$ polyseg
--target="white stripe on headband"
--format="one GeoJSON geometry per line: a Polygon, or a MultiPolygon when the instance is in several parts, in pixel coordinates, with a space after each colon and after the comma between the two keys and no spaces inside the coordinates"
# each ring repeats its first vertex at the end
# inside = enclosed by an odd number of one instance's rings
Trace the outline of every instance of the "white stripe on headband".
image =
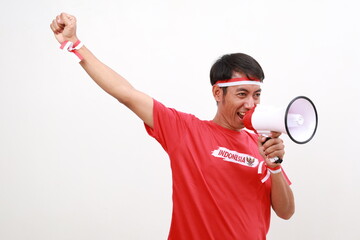
{"type": "Polygon", "coordinates": [[[225,80],[221,81],[218,81],[216,84],[220,87],[236,86],[241,85],[259,85],[262,83],[258,80],[253,80],[246,78],[234,78],[232,79],[225,80]]]}
{"type": "Polygon", "coordinates": [[[220,83],[216,84],[220,87],[236,86],[239,85],[246,85],[250,84],[255,85],[260,85],[261,83],[262,82],[252,81],[237,81],[235,82],[220,83]]]}

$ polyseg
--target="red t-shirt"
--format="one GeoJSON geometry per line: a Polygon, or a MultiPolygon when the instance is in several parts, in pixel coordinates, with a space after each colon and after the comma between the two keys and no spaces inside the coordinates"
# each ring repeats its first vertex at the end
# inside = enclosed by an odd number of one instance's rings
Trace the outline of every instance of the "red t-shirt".
{"type": "Polygon", "coordinates": [[[271,179],[264,183],[260,182],[264,177],[266,171],[261,170],[261,175],[259,169],[263,160],[258,151],[256,135],[243,130],[239,132],[226,129],[210,121],[203,121],[190,114],[183,113],[169,108],[154,100],[154,123],[153,128],[146,126],[148,133],[158,141],[169,155],[171,162],[173,186],[173,207],[172,220],[168,240],[264,240],[269,229],[270,217],[270,201],[271,179]]]}

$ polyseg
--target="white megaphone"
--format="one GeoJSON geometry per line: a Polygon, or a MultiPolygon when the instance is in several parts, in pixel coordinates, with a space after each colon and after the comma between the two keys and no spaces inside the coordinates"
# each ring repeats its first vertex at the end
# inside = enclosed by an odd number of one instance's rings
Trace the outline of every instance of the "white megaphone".
{"type": "Polygon", "coordinates": [[[267,134],[272,131],[286,133],[294,143],[303,144],[309,142],[313,137],[317,129],[318,121],[318,115],[314,104],[309,98],[302,96],[298,96],[291,101],[286,107],[274,108],[276,107],[262,106],[261,104],[257,105],[252,109],[246,113],[243,119],[244,125],[247,129],[252,130],[260,134],[267,134]]]}

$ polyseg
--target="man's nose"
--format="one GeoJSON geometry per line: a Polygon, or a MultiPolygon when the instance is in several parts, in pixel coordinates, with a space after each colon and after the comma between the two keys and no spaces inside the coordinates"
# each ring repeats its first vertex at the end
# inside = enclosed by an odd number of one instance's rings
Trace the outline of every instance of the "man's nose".
{"type": "Polygon", "coordinates": [[[244,106],[245,108],[250,109],[254,107],[255,106],[255,102],[253,98],[251,97],[250,97],[246,99],[244,106]]]}

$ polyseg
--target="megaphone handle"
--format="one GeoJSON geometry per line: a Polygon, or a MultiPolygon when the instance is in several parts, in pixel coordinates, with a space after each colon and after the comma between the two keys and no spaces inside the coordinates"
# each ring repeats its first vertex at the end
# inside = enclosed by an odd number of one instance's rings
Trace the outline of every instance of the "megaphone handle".
{"type": "MultiPolygon", "coordinates": [[[[283,160],[282,159],[278,157],[273,157],[275,158],[271,158],[270,161],[276,163],[282,163],[283,160]]],[[[263,144],[272,138],[267,136],[265,142],[264,140],[263,144]]]]}

